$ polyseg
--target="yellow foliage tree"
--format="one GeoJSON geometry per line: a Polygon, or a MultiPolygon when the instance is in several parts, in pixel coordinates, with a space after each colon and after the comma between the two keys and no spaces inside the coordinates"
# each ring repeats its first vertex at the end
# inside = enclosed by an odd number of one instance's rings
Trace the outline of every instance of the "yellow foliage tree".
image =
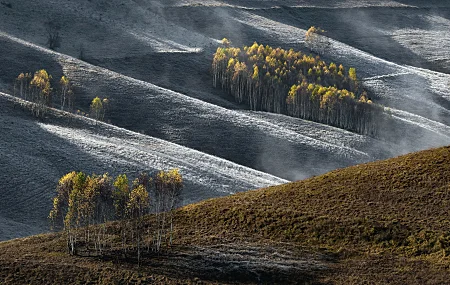
{"type": "Polygon", "coordinates": [[[311,26],[308,30],[305,35],[305,42],[307,47],[312,51],[314,51],[318,53],[318,54],[322,54],[329,48],[330,44],[328,38],[323,35],[325,31],[319,27],[311,26]]]}
{"type": "Polygon", "coordinates": [[[47,106],[50,106],[51,102],[51,92],[52,90],[50,80],[53,78],[48,74],[46,70],[42,69],[35,72],[34,76],[30,83],[31,86],[34,87],[34,91],[32,94],[32,101],[36,103],[36,107],[32,112],[38,117],[44,117],[47,106]]]}
{"type": "Polygon", "coordinates": [[[95,97],[92,101],[90,107],[91,112],[91,116],[96,120],[98,120],[102,119],[103,109],[103,104],[102,100],[98,97],[95,97]]]}

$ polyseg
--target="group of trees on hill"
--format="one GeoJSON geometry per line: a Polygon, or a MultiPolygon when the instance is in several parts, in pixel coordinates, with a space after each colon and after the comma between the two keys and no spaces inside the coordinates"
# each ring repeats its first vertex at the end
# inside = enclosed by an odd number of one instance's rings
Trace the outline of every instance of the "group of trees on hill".
{"type": "Polygon", "coordinates": [[[69,111],[73,111],[74,94],[72,85],[69,79],[63,75],[59,81],[58,87],[55,89],[51,83],[53,78],[44,68],[33,73],[22,73],[17,76],[14,83],[14,96],[17,96],[25,100],[30,101],[35,103],[31,113],[38,117],[44,117],[48,107],[52,107],[54,98],[55,95],[59,95],[61,110],[67,109],[69,111]]]}
{"type": "Polygon", "coordinates": [[[106,173],[102,175],[88,175],[82,172],[71,172],[61,177],[56,188],[56,195],[53,199],[53,207],[49,214],[49,218],[53,229],[64,229],[67,234],[67,243],[70,254],[77,254],[82,248],[90,254],[93,248],[96,255],[102,255],[108,243],[108,236],[104,225],[92,226],[110,221],[118,220],[118,230],[120,234],[122,251],[126,255],[129,250],[137,253],[138,264],[142,254],[142,250],[146,247],[148,251],[153,250],[159,252],[164,244],[171,245],[173,238],[173,210],[179,206],[183,185],[183,179],[178,169],[173,169],[168,171],[160,171],[152,176],[146,173],[142,173],[131,182],[125,174],[119,175],[114,179],[106,173]],[[152,211],[156,212],[156,220],[152,226],[144,224],[144,216],[152,211]]]}
{"type": "MultiPolygon", "coordinates": [[[[32,113],[37,117],[42,118],[45,116],[48,107],[53,107],[56,100],[56,105],[59,105],[61,110],[70,112],[74,112],[74,101],[75,97],[73,85],[67,76],[63,75],[57,83],[52,85],[53,78],[44,68],[33,73],[22,73],[18,75],[14,82],[14,95],[23,99],[34,103],[31,109],[32,113]]],[[[97,120],[103,121],[109,105],[109,99],[105,98],[95,97],[90,104],[90,116],[97,120]]],[[[89,117],[89,114],[78,110],[76,114],[82,114],[89,117]]]]}
{"type": "Polygon", "coordinates": [[[223,88],[240,103],[245,103],[253,110],[280,113],[331,125],[364,134],[374,134],[376,130],[375,118],[382,108],[371,101],[359,82],[354,68],[347,69],[342,65],[328,64],[319,58],[294,51],[293,49],[287,50],[260,45],[256,42],[250,47],[245,46],[243,49],[232,47],[228,40],[224,38],[222,46],[217,48],[212,64],[213,86],[223,88]]]}

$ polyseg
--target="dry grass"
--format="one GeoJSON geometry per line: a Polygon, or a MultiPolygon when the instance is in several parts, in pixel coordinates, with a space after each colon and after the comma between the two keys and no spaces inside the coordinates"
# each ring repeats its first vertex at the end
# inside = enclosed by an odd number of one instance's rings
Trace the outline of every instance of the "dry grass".
{"type": "MultiPolygon", "coordinates": [[[[234,249],[241,248],[244,259],[255,260],[255,256],[247,254],[253,250],[265,252],[270,263],[277,258],[269,248],[278,248],[299,262],[302,256],[307,263],[320,265],[293,272],[290,281],[304,283],[363,284],[443,284],[450,273],[450,183],[450,146],[334,171],[327,174],[302,181],[205,201],[182,208],[176,214],[176,230],[177,244],[174,251],[158,258],[149,256],[143,269],[125,261],[118,263],[90,258],[70,257],[65,254],[64,239],[57,235],[46,235],[0,243],[0,279],[18,283],[35,283],[39,280],[58,280],[62,282],[88,279],[95,283],[142,281],[152,276],[154,282],[170,283],[196,281],[197,275],[208,282],[261,282],[256,277],[243,279],[230,278],[231,271],[221,275],[204,268],[224,265],[214,260],[208,260],[218,251],[210,248],[222,244],[222,254],[229,244],[234,244],[234,249]],[[189,265],[196,257],[205,261],[195,269],[189,265]],[[251,251],[247,243],[252,243],[251,251]]],[[[274,272],[274,276],[286,278],[287,273],[274,272]]],[[[282,281],[265,279],[267,283],[282,281]]],[[[249,272],[237,272],[241,277],[249,272]]]]}
{"type": "Polygon", "coordinates": [[[450,183],[450,148],[445,147],[437,149],[411,154],[397,158],[337,170],[324,175],[297,182],[239,194],[219,199],[213,199],[187,206],[180,210],[179,223],[187,226],[183,231],[192,228],[191,232],[200,232],[204,235],[238,236],[306,244],[327,245],[334,247],[348,245],[383,249],[408,250],[408,247],[398,249],[398,245],[413,246],[413,242],[407,238],[413,236],[419,239],[426,231],[435,235],[447,235],[450,228],[450,183]]]}

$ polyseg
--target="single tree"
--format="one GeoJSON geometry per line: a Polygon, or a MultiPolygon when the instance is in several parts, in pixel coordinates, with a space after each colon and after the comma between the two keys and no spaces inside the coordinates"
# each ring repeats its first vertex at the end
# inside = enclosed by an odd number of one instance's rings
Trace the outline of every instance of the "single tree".
{"type": "Polygon", "coordinates": [[[231,46],[231,42],[226,38],[223,38],[221,41],[222,45],[228,48],[229,47],[231,46]]]}
{"type": "Polygon", "coordinates": [[[130,192],[126,210],[127,210],[127,216],[132,219],[132,230],[133,230],[136,243],[137,255],[138,265],[140,264],[141,252],[143,233],[144,232],[143,225],[143,216],[148,213],[149,207],[149,194],[143,185],[138,183],[138,181],[134,181],[135,188],[130,192]]]}
{"type": "Polygon", "coordinates": [[[95,97],[92,101],[90,107],[91,113],[91,117],[92,117],[96,120],[98,120],[102,119],[103,110],[104,110],[102,101],[99,97],[95,97]]]}
{"type": "Polygon", "coordinates": [[[122,247],[126,253],[126,236],[127,230],[126,228],[127,224],[124,220],[127,216],[127,206],[130,195],[129,185],[129,181],[126,175],[127,174],[123,174],[118,176],[114,182],[113,199],[114,206],[115,210],[116,219],[123,220],[120,224],[122,244],[122,247]]]}
{"type": "Polygon", "coordinates": [[[305,42],[308,48],[312,51],[314,51],[319,54],[323,54],[329,47],[330,43],[327,37],[323,35],[325,31],[319,27],[311,26],[306,33],[305,38],[305,42]]]}
{"type": "Polygon", "coordinates": [[[61,110],[64,110],[66,103],[67,102],[70,107],[72,99],[71,97],[73,94],[71,83],[67,77],[66,76],[62,76],[59,83],[60,83],[61,92],[60,97],[61,95],[61,110]]]}
{"type": "Polygon", "coordinates": [[[51,20],[45,23],[45,29],[47,33],[47,43],[48,47],[52,50],[55,50],[61,46],[61,39],[60,35],[61,25],[58,21],[54,20],[51,20]]]}
{"type": "Polygon", "coordinates": [[[110,102],[108,98],[104,98],[103,100],[102,98],[102,110],[100,115],[101,117],[101,119],[103,122],[110,102]]]}
{"type": "Polygon", "coordinates": [[[86,187],[86,176],[83,172],[79,172],[72,178],[73,187],[69,195],[68,204],[68,210],[64,220],[64,227],[66,231],[68,238],[68,246],[70,254],[73,255],[77,254],[78,228],[83,225],[84,219],[83,203],[85,187],[86,187]]]}
{"type": "Polygon", "coordinates": [[[69,197],[74,185],[74,180],[77,173],[73,171],[61,177],[56,188],[56,195],[53,199],[53,207],[49,214],[49,218],[52,224],[52,229],[56,229],[61,228],[64,224],[64,218],[68,211],[69,201],[69,197]]]}
{"type": "Polygon", "coordinates": [[[19,85],[19,94],[22,99],[23,97],[23,91],[26,80],[25,75],[26,74],[22,73],[16,78],[14,86],[14,96],[16,96],[16,86],[19,85]]]}
{"type": "Polygon", "coordinates": [[[156,240],[156,251],[160,251],[163,239],[169,239],[169,244],[171,244],[173,239],[173,211],[178,205],[180,201],[182,188],[183,188],[183,179],[178,169],[173,169],[168,171],[159,171],[156,175],[154,181],[155,210],[157,219],[156,240]]]}

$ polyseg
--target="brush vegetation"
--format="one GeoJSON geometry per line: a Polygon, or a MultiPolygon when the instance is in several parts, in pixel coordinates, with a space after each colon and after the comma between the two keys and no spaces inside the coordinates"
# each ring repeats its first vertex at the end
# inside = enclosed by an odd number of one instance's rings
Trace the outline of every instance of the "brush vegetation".
{"type": "MultiPolygon", "coordinates": [[[[173,251],[182,251],[187,247],[198,247],[222,244],[233,244],[245,251],[247,244],[270,245],[292,250],[292,254],[304,255],[306,248],[309,252],[324,253],[329,259],[327,270],[316,275],[314,279],[292,279],[299,283],[356,284],[368,283],[375,284],[425,284],[444,284],[450,272],[450,147],[445,147],[338,170],[324,175],[297,182],[205,201],[180,208],[174,215],[174,237],[173,251]]],[[[105,259],[97,260],[69,256],[66,252],[63,234],[51,234],[0,243],[0,264],[2,277],[12,281],[19,270],[21,279],[34,281],[38,278],[55,278],[55,272],[46,269],[45,263],[51,262],[76,280],[99,278],[95,281],[141,279],[152,277],[168,283],[189,280],[194,283],[197,269],[179,270],[176,279],[164,279],[164,271],[159,267],[148,266],[138,272],[132,260],[120,260],[118,270],[106,270],[110,265],[105,259]],[[125,276],[117,276],[118,272],[123,272],[125,276]]],[[[120,241],[120,232],[114,223],[106,225],[106,232],[120,241]]],[[[167,271],[173,265],[168,256],[161,253],[165,261],[159,266],[166,266],[167,271]]],[[[157,217],[148,215],[144,223],[153,223],[157,217]]],[[[212,279],[207,282],[229,282],[221,279],[212,279]]],[[[63,275],[54,280],[65,280],[63,275]]],[[[249,283],[260,282],[256,279],[249,283]]]]}

